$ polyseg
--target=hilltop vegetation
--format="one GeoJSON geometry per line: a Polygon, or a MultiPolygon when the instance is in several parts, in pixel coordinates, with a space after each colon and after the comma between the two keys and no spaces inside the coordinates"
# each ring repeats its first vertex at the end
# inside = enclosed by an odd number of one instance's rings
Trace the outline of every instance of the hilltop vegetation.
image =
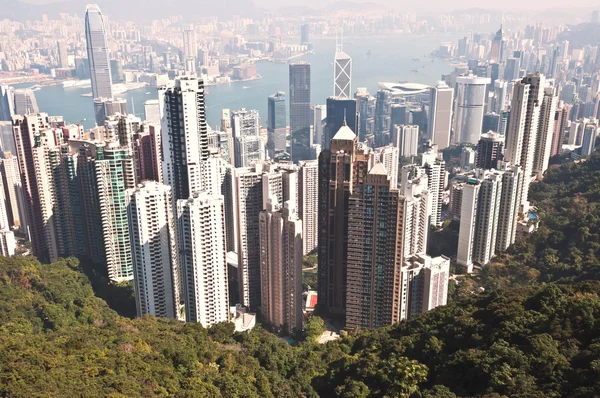
{"type": "Polygon", "coordinates": [[[233,334],[232,324],[221,324],[207,330],[200,326],[151,317],[131,319],[120,316],[96,295],[77,260],[68,259],[46,266],[30,258],[0,259],[0,396],[13,397],[387,397],[519,396],[524,397],[591,397],[600,395],[600,287],[599,274],[600,216],[597,203],[600,198],[600,160],[596,154],[588,162],[563,166],[549,171],[545,181],[532,186],[532,198],[538,206],[542,224],[539,232],[500,256],[477,277],[463,277],[450,305],[395,326],[354,334],[326,345],[318,345],[309,330],[307,340],[293,347],[260,328],[246,334],[233,334]],[[474,293],[477,284],[487,287],[485,293],[474,293]]]}

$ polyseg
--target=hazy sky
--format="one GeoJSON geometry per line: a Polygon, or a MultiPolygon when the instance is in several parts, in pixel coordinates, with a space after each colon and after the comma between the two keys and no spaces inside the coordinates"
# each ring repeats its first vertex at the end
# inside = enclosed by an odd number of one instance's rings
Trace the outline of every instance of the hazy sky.
{"type": "MultiPolygon", "coordinates": [[[[515,12],[519,10],[531,10],[540,7],[540,1],[504,0],[500,1],[496,0],[492,1],[470,0],[428,0],[420,2],[416,1],[399,0],[377,0],[373,1],[365,0],[351,0],[348,2],[361,3],[374,3],[400,11],[403,10],[413,10],[426,12],[447,11],[474,7],[488,9],[505,10],[509,12],[515,12]]],[[[260,7],[276,9],[292,6],[306,6],[318,9],[337,1],[335,0],[253,0],[256,5],[260,7]]],[[[560,8],[577,13],[578,9],[585,9],[600,8],[600,3],[596,0],[578,0],[574,3],[567,3],[563,0],[546,0],[542,3],[544,11],[550,8],[560,8]]],[[[204,1],[212,1],[210,0],[173,0],[164,2],[166,5],[171,6],[188,4],[192,1],[195,5],[199,5],[204,1]]],[[[61,2],[66,0],[21,0],[25,2],[36,4],[44,4],[61,2]]],[[[102,5],[103,0],[97,0],[100,5],[102,5]]],[[[95,0],[88,0],[92,4],[95,0]]]]}

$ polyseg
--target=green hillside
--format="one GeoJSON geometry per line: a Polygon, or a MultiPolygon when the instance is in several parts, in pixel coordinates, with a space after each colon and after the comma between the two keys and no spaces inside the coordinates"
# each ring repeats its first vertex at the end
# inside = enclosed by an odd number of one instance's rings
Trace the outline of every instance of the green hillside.
{"type": "Polygon", "coordinates": [[[600,197],[600,160],[596,154],[589,162],[567,165],[549,171],[546,181],[532,186],[532,197],[538,206],[542,224],[538,233],[503,254],[477,277],[463,277],[453,294],[452,304],[398,325],[349,336],[321,347],[310,339],[293,347],[259,328],[247,334],[232,334],[232,325],[219,325],[208,330],[196,325],[148,317],[133,320],[119,316],[95,293],[77,261],[69,259],[45,266],[30,258],[0,259],[0,395],[4,397],[417,397],[485,396],[544,397],[592,397],[600,395],[600,212],[597,204],[600,197]]]}

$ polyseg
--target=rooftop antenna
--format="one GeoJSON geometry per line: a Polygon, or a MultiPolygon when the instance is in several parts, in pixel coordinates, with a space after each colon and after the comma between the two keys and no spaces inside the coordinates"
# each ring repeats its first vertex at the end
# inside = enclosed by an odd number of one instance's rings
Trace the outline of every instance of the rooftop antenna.
{"type": "Polygon", "coordinates": [[[131,98],[132,102],[132,112],[135,117],[135,108],[134,101],[133,97],[131,98]]]}
{"type": "Polygon", "coordinates": [[[347,126],[346,115],[346,109],[344,109],[344,115],[343,126],[347,126]]]}

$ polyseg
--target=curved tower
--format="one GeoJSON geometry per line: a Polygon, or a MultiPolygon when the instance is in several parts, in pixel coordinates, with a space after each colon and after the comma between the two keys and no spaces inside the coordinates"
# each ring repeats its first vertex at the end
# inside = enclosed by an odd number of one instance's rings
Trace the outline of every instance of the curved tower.
{"type": "Polygon", "coordinates": [[[90,70],[92,93],[92,98],[113,98],[112,89],[112,81],[110,67],[110,61],[108,53],[108,45],[106,35],[106,31],[103,16],[98,6],[94,4],[87,5],[85,19],[85,29],[87,52],[90,70]]]}

